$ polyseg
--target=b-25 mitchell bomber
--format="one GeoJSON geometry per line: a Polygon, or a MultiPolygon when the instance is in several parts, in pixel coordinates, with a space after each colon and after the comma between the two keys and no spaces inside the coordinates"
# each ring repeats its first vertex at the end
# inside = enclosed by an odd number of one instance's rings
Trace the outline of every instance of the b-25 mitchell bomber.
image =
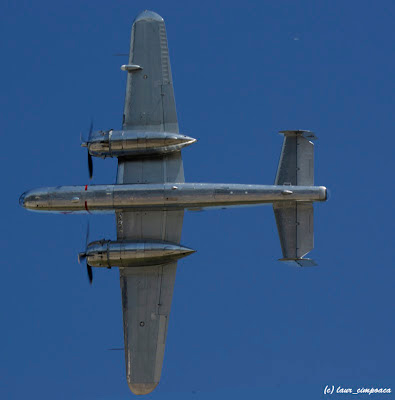
{"type": "Polygon", "coordinates": [[[284,138],[280,160],[274,185],[264,185],[185,183],[181,149],[192,144],[197,140],[179,133],[164,19],[154,12],[144,11],[135,19],[132,29],[129,62],[120,68],[128,73],[122,130],[90,132],[88,140],[81,145],[87,147],[89,171],[92,176],[92,157],[118,157],[117,184],[49,187],[24,192],[20,198],[21,206],[34,211],[73,213],[115,212],[117,233],[117,241],[103,240],[87,244],[85,251],[79,254],[79,259],[86,259],[89,278],[92,282],[92,267],[119,267],[123,314],[124,342],[127,383],[134,394],[147,394],[153,391],[160,381],[167,330],[178,259],[189,255],[195,251],[180,244],[184,210],[272,203],[277,224],[283,255],[282,261],[288,261],[300,266],[313,266],[315,261],[303,257],[313,249],[313,203],[327,200],[327,189],[322,186],[314,186],[313,141],[316,137],[312,132],[301,130],[281,131],[284,138]]]}

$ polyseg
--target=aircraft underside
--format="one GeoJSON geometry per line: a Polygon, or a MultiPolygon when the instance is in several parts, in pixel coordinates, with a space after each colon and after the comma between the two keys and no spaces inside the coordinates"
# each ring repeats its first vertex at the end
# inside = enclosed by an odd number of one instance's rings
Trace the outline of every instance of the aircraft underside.
{"type": "Polygon", "coordinates": [[[173,291],[178,260],[192,254],[194,250],[180,244],[184,210],[199,210],[203,208],[272,204],[276,220],[283,256],[282,260],[301,266],[315,266],[314,261],[304,257],[314,248],[313,202],[327,201],[326,187],[314,185],[314,135],[311,131],[293,130],[279,132],[284,136],[281,156],[274,185],[264,185],[185,183],[181,152],[184,147],[195,143],[196,139],[179,133],[165,25],[162,17],[152,11],[144,11],[135,20],[132,27],[129,62],[121,67],[128,75],[126,89],[125,105],[121,130],[94,131],[91,125],[88,139],[80,145],[87,149],[89,174],[93,174],[93,157],[118,157],[117,179],[115,184],[99,185],[46,187],[25,192],[20,197],[20,206],[33,211],[64,213],[91,213],[114,212],[117,231],[117,240],[97,240],[86,244],[85,250],[79,254],[79,261],[86,261],[89,279],[92,283],[92,267],[119,267],[122,302],[127,383],[133,393],[148,394],[158,385],[161,374],[173,291]]]}

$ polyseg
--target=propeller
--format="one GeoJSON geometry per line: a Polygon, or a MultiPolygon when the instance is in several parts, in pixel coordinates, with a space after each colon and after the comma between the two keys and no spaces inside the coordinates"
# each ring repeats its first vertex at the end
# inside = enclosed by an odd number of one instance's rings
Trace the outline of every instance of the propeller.
{"type": "Polygon", "coordinates": [[[92,157],[90,153],[89,152],[88,150],[88,166],[89,174],[89,178],[92,179],[93,175],[93,166],[92,157]]]}
{"type": "Polygon", "coordinates": [[[82,133],[80,135],[81,146],[83,147],[87,147],[88,159],[88,164],[89,178],[92,179],[93,175],[93,162],[91,154],[89,152],[89,142],[90,144],[93,128],[93,120],[91,120],[90,127],[89,126],[88,140],[83,140],[82,133]]]}
{"type": "Polygon", "coordinates": [[[92,267],[88,264],[87,257],[87,252],[86,254],[88,244],[90,227],[89,223],[88,221],[87,227],[85,245],[85,252],[82,252],[78,254],[78,262],[80,263],[85,260],[86,260],[86,264],[88,277],[90,284],[92,284],[93,278],[92,267]]]}
{"type": "MultiPolygon", "coordinates": [[[[89,152],[89,147],[88,150],[88,162],[89,178],[92,179],[93,173],[93,163],[91,154],[89,152]]],[[[90,141],[93,129],[93,120],[91,120],[89,131],[88,140],[88,144],[90,141]]]]}

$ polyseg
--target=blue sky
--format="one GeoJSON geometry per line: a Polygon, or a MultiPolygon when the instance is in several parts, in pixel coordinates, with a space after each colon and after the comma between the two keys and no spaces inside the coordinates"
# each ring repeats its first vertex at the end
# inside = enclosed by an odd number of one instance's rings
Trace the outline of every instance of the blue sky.
{"type": "MultiPolygon", "coordinates": [[[[394,136],[395,4],[391,1],[219,1],[213,2],[133,1],[14,1],[1,1],[1,22],[0,100],[2,137],[1,169],[3,173],[1,251],[3,256],[0,289],[1,318],[0,397],[6,399],[125,399],[133,396],[126,385],[123,353],[106,350],[123,345],[121,302],[117,269],[94,271],[94,284],[90,288],[84,268],[77,263],[77,255],[84,247],[86,217],[29,213],[18,206],[18,196],[33,187],[88,183],[85,151],[79,147],[80,131],[87,131],[91,116],[98,130],[121,127],[126,75],[119,68],[125,60],[112,54],[128,52],[132,20],[142,10],[151,9],[162,15],[166,22],[180,130],[200,141],[183,151],[186,181],[272,184],[283,140],[276,132],[283,129],[309,129],[316,132],[316,183],[331,189],[330,202],[315,206],[315,250],[310,254],[320,265],[314,269],[295,269],[276,261],[282,256],[271,207],[246,208],[185,214],[182,243],[198,251],[179,263],[161,384],[149,399],[226,399],[255,398],[315,400],[322,397],[325,385],[349,387],[395,387],[394,345],[395,327],[394,315],[393,206],[394,136]]],[[[109,215],[91,217],[91,239],[115,238],[115,219],[109,215]]],[[[95,183],[113,183],[116,172],[115,160],[95,160],[95,183]]]]}

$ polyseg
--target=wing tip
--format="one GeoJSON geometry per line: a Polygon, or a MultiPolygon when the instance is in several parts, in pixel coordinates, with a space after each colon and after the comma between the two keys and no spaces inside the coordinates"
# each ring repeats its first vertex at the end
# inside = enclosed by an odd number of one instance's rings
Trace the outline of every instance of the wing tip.
{"type": "Polygon", "coordinates": [[[158,14],[153,11],[148,10],[144,10],[146,11],[141,12],[136,18],[134,22],[153,20],[158,21],[164,21],[164,19],[158,14]]]}
{"type": "Polygon", "coordinates": [[[141,383],[129,382],[128,380],[128,385],[132,393],[136,394],[137,395],[143,395],[151,393],[157,386],[159,382],[155,383],[156,382],[150,383],[141,383]]]}

